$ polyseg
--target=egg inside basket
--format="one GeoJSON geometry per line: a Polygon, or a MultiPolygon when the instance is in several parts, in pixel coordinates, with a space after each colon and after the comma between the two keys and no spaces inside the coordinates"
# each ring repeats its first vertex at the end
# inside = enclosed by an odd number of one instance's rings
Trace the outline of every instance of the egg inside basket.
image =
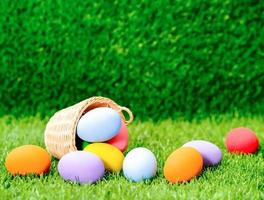
{"type": "Polygon", "coordinates": [[[59,159],[64,155],[72,151],[76,151],[79,147],[79,140],[76,136],[76,130],[79,119],[86,113],[95,108],[102,107],[109,107],[113,109],[118,112],[122,120],[128,125],[133,121],[133,114],[128,108],[121,106],[117,104],[112,100],[108,98],[104,97],[92,97],[74,105],[61,110],[55,113],[50,119],[47,124],[44,135],[45,144],[47,149],[51,155],[59,159]],[[127,121],[123,113],[123,112],[127,112],[129,118],[127,121]]]}

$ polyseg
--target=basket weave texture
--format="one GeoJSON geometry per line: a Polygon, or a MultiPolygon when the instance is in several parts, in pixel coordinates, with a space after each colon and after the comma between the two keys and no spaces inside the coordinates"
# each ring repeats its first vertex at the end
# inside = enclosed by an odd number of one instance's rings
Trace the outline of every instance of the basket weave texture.
{"type": "Polygon", "coordinates": [[[99,107],[109,107],[117,111],[124,122],[128,125],[133,121],[133,114],[128,108],[120,106],[112,100],[108,98],[102,97],[93,97],[88,99],[87,99],[78,103],[74,105],[61,110],[57,112],[52,116],[48,122],[45,130],[44,137],[46,148],[51,155],[59,159],[64,155],[69,152],[77,150],[76,145],[76,130],[78,122],[82,115],[92,109],[99,107]],[[130,117],[127,121],[124,115],[123,111],[127,112],[130,117]]]}

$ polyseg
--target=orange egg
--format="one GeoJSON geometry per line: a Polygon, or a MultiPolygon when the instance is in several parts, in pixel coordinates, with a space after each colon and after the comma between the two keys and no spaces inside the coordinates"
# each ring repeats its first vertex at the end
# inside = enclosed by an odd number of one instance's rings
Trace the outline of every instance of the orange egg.
{"type": "Polygon", "coordinates": [[[36,174],[39,175],[48,172],[50,167],[51,161],[50,155],[47,152],[47,151],[42,148],[38,146],[32,145],[23,145],[25,146],[21,146],[14,149],[8,154],[6,158],[5,165],[7,169],[11,174],[16,175],[36,174]]]}
{"type": "Polygon", "coordinates": [[[189,147],[183,147],[174,151],[167,159],[164,166],[164,175],[167,180],[172,183],[183,182],[191,180],[193,177],[197,176],[201,172],[203,165],[203,159],[201,155],[198,151],[193,148],[189,147]]]}

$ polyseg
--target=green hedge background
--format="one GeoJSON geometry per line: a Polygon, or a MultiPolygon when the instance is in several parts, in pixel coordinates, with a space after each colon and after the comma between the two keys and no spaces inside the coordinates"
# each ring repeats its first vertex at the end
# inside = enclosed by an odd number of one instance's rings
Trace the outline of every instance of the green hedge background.
{"type": "Polygon", "coordinates": [[[170,117],[185,116],[190,117],[215,113],[223,113],[237,111],[243,113],[260,112],[264,111],[262,104],[264,100],[264,1],[240,1],[230,0],[192,1],[184,0],[174,1],[164,0],[156,1],[148,0],[138,1],[118,0],[114,1],[54,0],[29,0],[25,1],[7,0],[0,3],[0,115],[13,114],[17,116],[40,113],[48,116],[58,109],[71,105],[90,96],[102,95],[112,98],[119,104],[130,107],[138,119],[160,119],[170,117]]]}

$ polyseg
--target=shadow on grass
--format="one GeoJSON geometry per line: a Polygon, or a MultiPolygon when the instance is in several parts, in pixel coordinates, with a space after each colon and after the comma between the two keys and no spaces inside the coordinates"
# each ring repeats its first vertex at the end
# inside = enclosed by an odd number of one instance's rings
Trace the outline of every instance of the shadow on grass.
{"type": "Polygon", "coordinates": [[[15,181],[22,181],[26,183],[27,182],[34,180],[47,180],[49,178],[50,174],[51,173],[47,173],[40,175],[33,174],[21,175],[13,175],[6,171],[6,173],[4,173],[3,178],[1,182],[1,186],[5,189],[12,187],[12,183],[15,181]]]}
{"type": "Polygon", "coordinates": [[[132,180],[127,179],[123,173],[123,172],[116,173],[110,172],[106,172],[106,173],[103,178],[98,182],[105,181],[116,180],[120,179],[120,178],[125,180],[130,183],[137,184],[143,184],[141,183],[148,185],[152,184],[155,179],[159,178],[161,174],[158,173],[153,177],[149,179],[144,180],[137,182],[136,182],[132,180]]]}
{"type": "Polygon", "coordinates": [[[258,155],[262,155],[260,156],[264,157],[264,147],[263,149],[260,145],[256,153],[254,154],[258,155]]]}

